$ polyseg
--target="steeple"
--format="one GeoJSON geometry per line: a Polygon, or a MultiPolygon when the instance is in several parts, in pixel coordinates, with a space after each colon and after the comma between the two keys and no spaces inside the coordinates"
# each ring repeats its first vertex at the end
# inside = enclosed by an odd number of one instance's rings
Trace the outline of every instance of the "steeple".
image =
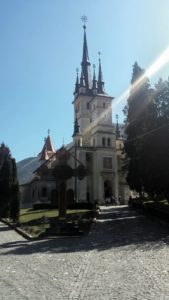
{"type": "Polygon", "coordinates": [[[98,86],[98,94],[104,94],[104,85],[102,71],[101,65],[101,61],[100,57],[101,53],[99,52],[98,51],[99,57],[99,65],[98,80],[97,84],[98,86]]]}
{"type": "Polygon", "coordinates": [[[72,137],[77,136],[75,135],[79,134],[79,127],[77,119],[77,116],[76,116],[74,124],[74,131],[72,137]]]}
{"type": "Polygon", "coordinates": [[[77,74],[76,79],[75,88],[74,95],[77,95],[79,92],[79,79],[78,74],[79,70],[80,69],[76,68],[76,72],[77,74]]]}
{"type": "Polygon", "coordinates": [[[39,154],[39,160],[46,160],[50,158],[55,152],[56,154],[56,152],[52,144],[50,136],[50,130],[48,130],[48,134],[47,138],[44,138],[44,145],[41,152],[39,154]]]}
{"type": "MultiPolygon", "coordinates": [[[[83,49],[82,61],[81,63],[82,73],[84,77],[84,81],[86,90],[87,93],[91,88],[91,82],[90,65],[88,51],[87,41],[86,32],[86,27],[85,23],[87,22],[87,18],[88,17],[84,16],[81,18],[84,24],[83,26],[84,32],[83,49]]],[[[81,87],[81,82],[80,85],[81,87]]]]}
{"type": "Polygon", "coordinates": [[[95,95],[97,92],[97,82],[95,72],[95,63],[93,66],[93,81],[92,90],[95,95]]]}
{"type": "Polygon", "coordinates": [[[116,139],[118,139],[122,136],[120,136],[120,131],[118,121],[118,115],[116,115],[116,121],[117,119],[116,128],[116,139]]]}

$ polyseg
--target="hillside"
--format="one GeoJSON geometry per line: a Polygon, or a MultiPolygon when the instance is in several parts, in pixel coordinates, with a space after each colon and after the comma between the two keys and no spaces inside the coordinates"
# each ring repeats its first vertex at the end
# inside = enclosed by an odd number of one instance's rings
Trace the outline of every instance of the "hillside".
{"type": "Polygon", "coordinates": [[[37,157],[30,157],[28,158],[27,158],[18,162],[17,163],[17,171],[19,183],[21,186],[21,184],[25,184],[29,182],[33,179],[34,175],[34,173],[33,173],[43,162],[44,161],[39,161],[39,158],[37,157]]]}

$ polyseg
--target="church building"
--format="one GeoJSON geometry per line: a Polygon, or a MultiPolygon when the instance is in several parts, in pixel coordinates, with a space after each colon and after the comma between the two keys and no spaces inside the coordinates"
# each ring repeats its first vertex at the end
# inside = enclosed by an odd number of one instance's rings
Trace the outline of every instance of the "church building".
{"type": "MultiPolygon", "coordinates": [[[[83,43],[83,49],[80,76],[77,69],[77,75],[75,85],[73,104],[74,114],[74,129],[72,137],[73,141],[65,147],[70,152],[70,157],[67,164],[76,169],[79,165],[83,165],[88,171],[87,176],[81,180],[75,176],[67,180],[67,202],[74,202],[97,203],[101,204],[105,203],[105,198],[116,197],[122,204],[127,203],[130,195],[130,191],[125,179],[125,175],[122,171],[122,162],[123,156],[122,152],[124,135],[122,136],[120,123],[118,125],[118,119],[116,125],[112,123],[112,105],[113,97],[106,93],[103,78],[101,61],[99,53],[98,70],[98,74],[96,74],[96,69],[94,64],[93,69],[93,73],[91,77],[91,64],[89,58],[86,30],[86,26],[84,23],[83,28],[84,32],[83,43]]],[[[52,178],[51,168],[54,168],[58,151],[55,151],[52,145],[49,133],[43,148],[38,158],[41,162],[40,167],[34,171],[34,176],[29,184],[31,191],[30,195],[33,195],[33,204],[39,201],[43,194],[43,201],[51,202],[58,193],[54,178],[52,178]],[[44,178],[44,165],[46,169],[44,178]]]]}

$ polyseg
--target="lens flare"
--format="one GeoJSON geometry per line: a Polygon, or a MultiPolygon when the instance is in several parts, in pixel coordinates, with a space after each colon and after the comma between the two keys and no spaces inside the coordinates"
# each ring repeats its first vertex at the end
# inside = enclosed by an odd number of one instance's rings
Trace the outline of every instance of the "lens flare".
{"type": "MultiPolygon", "coordinates": [[[[146,77],[150,78],[156,73],[165,65],[169,62],[169,46],[152,64],[146,71],[132,86],[135,91],[140,85],[141,85],[145,78],[146,77]]],[[[93,123],[88,125],[85,130],[84,133],[85,134],[88,132],[101,121],[104,117],[104,115],[110,113],[111,109],[118,105],[129,97],[131,86],[129,86],[118,98],[113,101],[112,106],[112,107],[107,108],[93,123]]]]}

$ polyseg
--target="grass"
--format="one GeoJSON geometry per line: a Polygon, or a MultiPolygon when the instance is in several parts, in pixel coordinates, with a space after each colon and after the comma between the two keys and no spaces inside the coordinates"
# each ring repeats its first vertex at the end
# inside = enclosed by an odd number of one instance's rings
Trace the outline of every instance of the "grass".
{"type": "Polygon", "coordinates": [[[169,204],[167,200],[163,199],[164,200],[155,201],[149,200],[143,201],[143,203],[145,206],[149,206],[162,210],[169,212],[169,204]]]}
{"type": "MultiPolygon", "coordinates": [[[[44,232],[45,229],[49,227],[50,222],[52,219],[54,220],[58,218],[58,210],[56,209],[46,209],[40,210],[26,209],[22,209],[20,210],[19,221],[20,225],[22,229],[34,236],[36,236],[43,232],[44,232]]],[[[74,210],[72,209],[68,209],[67,211],[67,215],[66,220],[70,222],[73,222],[78,220],[82,228],[88,228],[90,225],[92,221],[93,216],[93,212],[91,210],[83,209],[78,209],[74,210]]]]}

